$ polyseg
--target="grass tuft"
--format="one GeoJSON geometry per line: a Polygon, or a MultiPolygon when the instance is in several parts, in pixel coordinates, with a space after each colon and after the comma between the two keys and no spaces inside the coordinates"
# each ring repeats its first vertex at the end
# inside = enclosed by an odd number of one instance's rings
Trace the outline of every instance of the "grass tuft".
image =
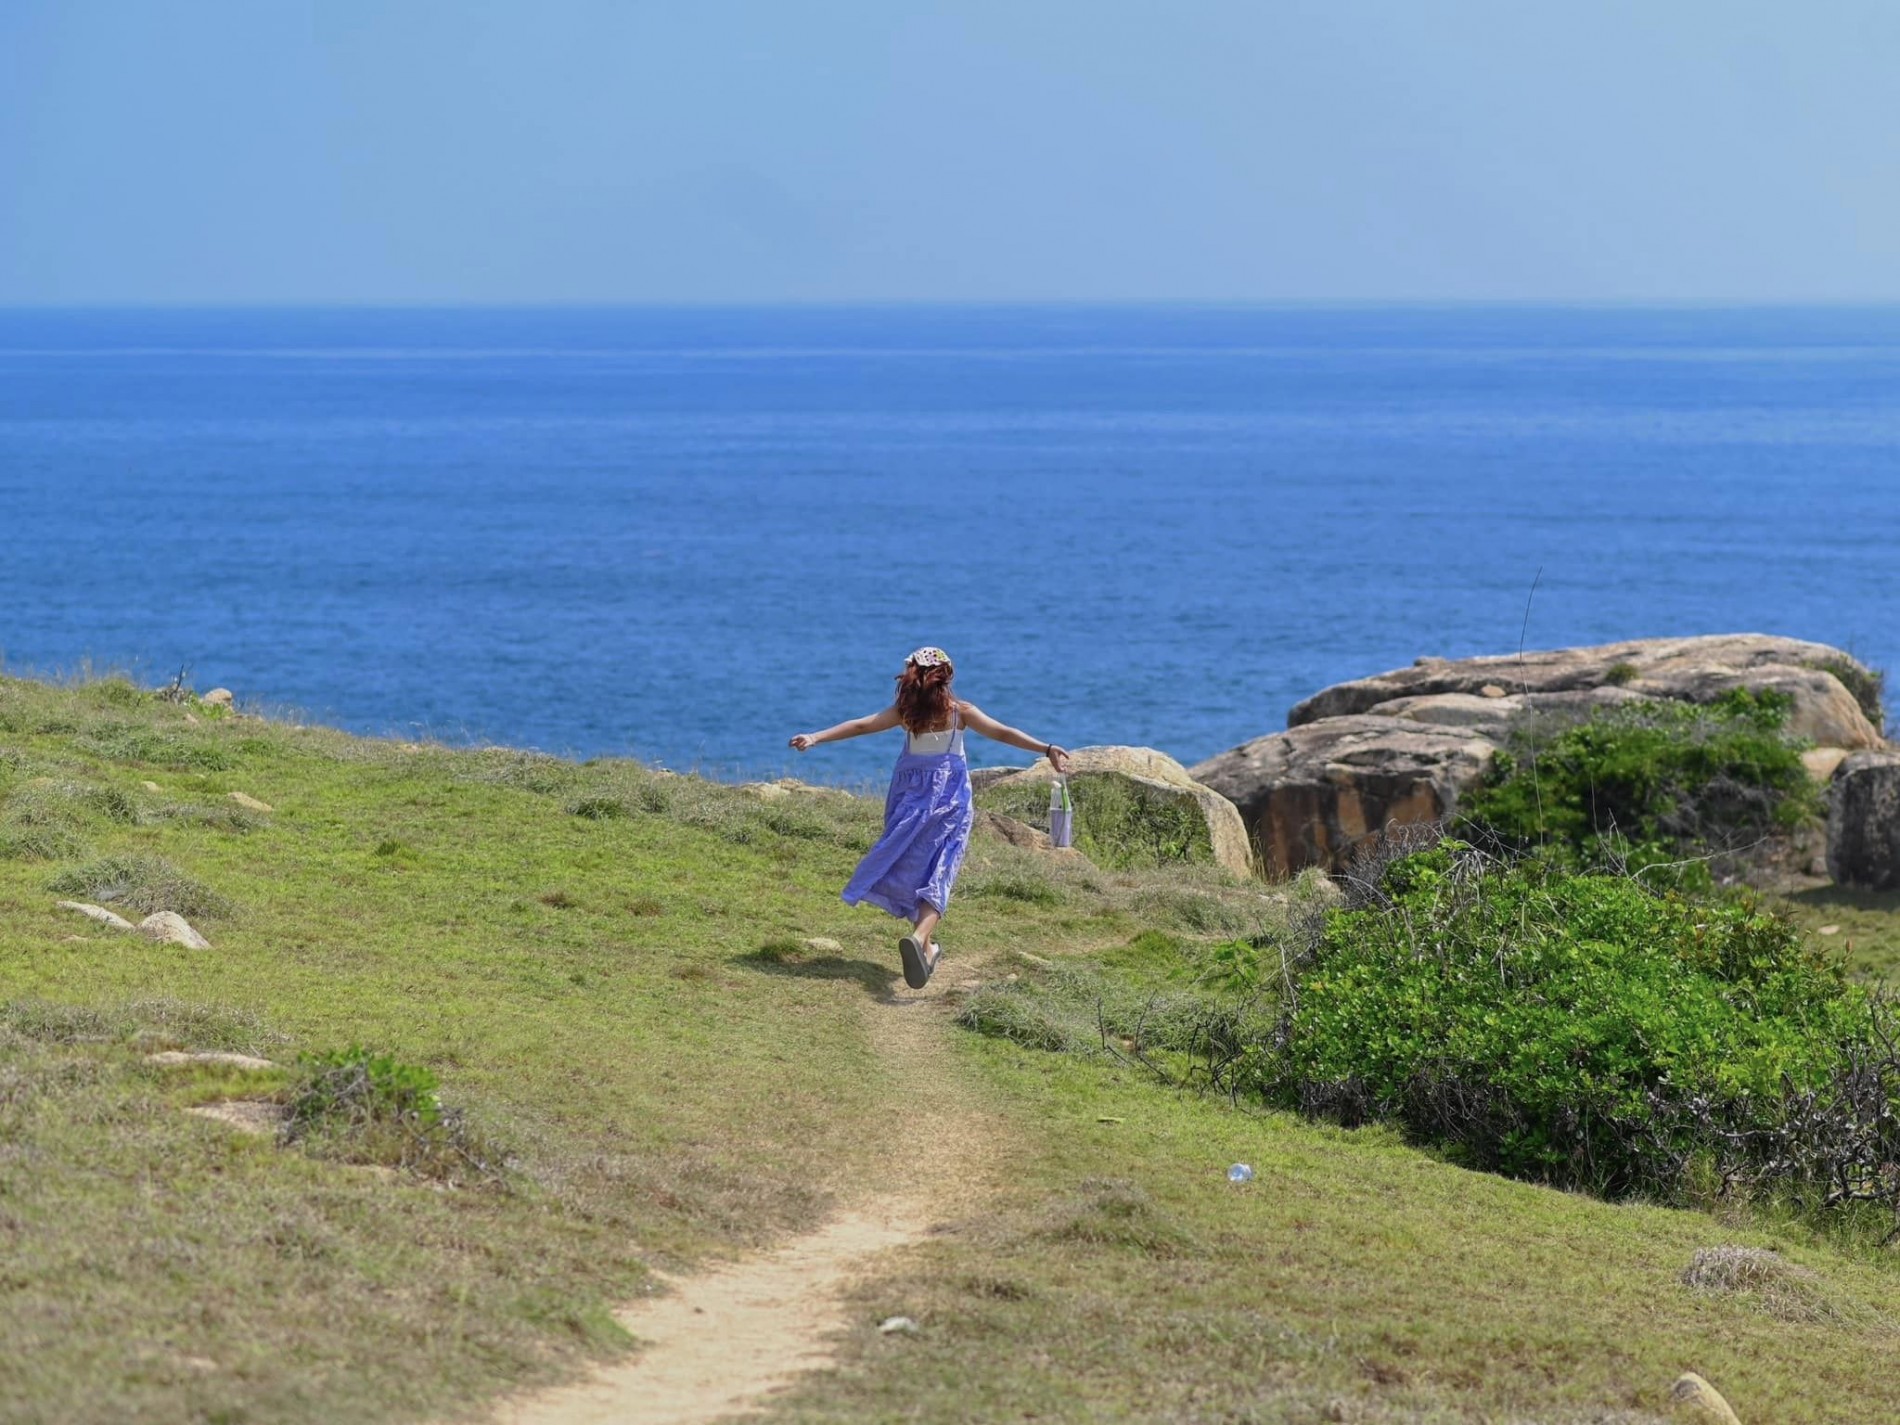
{"type": "Polygon", "coordinates": [[[137,855],[116,855],[93,860],[59,873],[47,882],[48,890],[146,914],[170,910],[190,920],[227,918],[235,909],[229,898],[190,876],[164,857],[137,855]]]}

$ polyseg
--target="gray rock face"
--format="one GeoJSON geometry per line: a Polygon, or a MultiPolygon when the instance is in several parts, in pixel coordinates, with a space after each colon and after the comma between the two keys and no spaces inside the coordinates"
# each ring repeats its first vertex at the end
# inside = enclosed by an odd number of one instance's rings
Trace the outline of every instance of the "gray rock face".
{"type": "Polygon", "coordinates": [[[1389,710],[1385,705],[1404,700],[1396,714],[1422,720],[1450,720],[1463,705],[1437,705],[1427,718],[1417,718],[1418,699],[1448,695],[1484,698],[1500,706],[1534,704],[1553,695],[1582,695],[1585,701],[1638,697],[1706,703],[1737,687],[1784,691],[1795,701],[1787,730],[1823,746],[1873,750],[1884,745],[1879,732],[1831,667],[1868,671],[1841,650],[1821,644],[1755,633],[1671,639],[1644,639],[1590,647],[1540,651],[1458,660],[1422,660],[1410,667],[1335,685],[1296,705],[1287,718],[1294,729],[1328,718],[1389,710]]]}
{"type": "Polygon", "coordinates": [[[1471,727],[1438,725],[1409,718],[1363,715],[1331,718],[1253,740],[1192,768],[1193,778],[1233,802],[1254,839],[1265,874],[1285,877],[1313,864],[1333,868],[1343,864],[1357,844],[1389,825],[1439,821],[1451,813],[1461,792],[1481,778],[1497,751],[1496,743],[1471,727]]]}
{"type": "Polygon", "coordinates": [[[1830,788],[1827,839],[1827,862],[1829,874],[1840,886],[1879,891],[1900,889],[1900,751],[1858,752],[1841,763],[1830,788]]]}

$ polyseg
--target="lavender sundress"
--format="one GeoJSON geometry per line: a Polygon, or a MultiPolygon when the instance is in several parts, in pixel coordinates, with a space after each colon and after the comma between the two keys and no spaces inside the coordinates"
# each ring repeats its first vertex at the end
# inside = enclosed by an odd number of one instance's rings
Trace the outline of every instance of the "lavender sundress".
{"type": "Polygon", "coordinates": [[[966,851],[973,821],[972,798],[960,716],[953,712],[950,743],[943,753],[911,752],[911,736],[906,732],[905,749],[897,759],[887,794],[884,832],[866,854],[841,895],[846,904],[870,903],[901,919],[911,920],[920,901],[944,912],[966,851]]]}

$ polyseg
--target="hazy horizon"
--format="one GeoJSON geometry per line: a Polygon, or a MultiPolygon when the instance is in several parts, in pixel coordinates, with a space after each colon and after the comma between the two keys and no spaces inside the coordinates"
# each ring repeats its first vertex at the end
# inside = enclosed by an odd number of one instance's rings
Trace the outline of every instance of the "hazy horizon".
{"type": "Polygon", "coordinates": [[[384,6],[365,0],[20,0],[0,9],[0,304],[8,306],[1398,305],[1831,306],[1900,302],[1899,6],[1830,0],[1792,12],[1698,0],[1544,12],[1495,0],[1240,3],[960,3],[634,6],[608,0],[384,6]]]}

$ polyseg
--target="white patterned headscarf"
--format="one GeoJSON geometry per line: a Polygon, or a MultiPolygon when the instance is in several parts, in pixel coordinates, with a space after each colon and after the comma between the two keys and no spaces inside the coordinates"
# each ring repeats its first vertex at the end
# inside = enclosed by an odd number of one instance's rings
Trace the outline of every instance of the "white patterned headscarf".
{"type": "Polygon", "coordinates": [[[911,653],[905,663],[925,668],[951,665],[951,659],[945,651],[935,646],[924,646],[911,653]]]}

